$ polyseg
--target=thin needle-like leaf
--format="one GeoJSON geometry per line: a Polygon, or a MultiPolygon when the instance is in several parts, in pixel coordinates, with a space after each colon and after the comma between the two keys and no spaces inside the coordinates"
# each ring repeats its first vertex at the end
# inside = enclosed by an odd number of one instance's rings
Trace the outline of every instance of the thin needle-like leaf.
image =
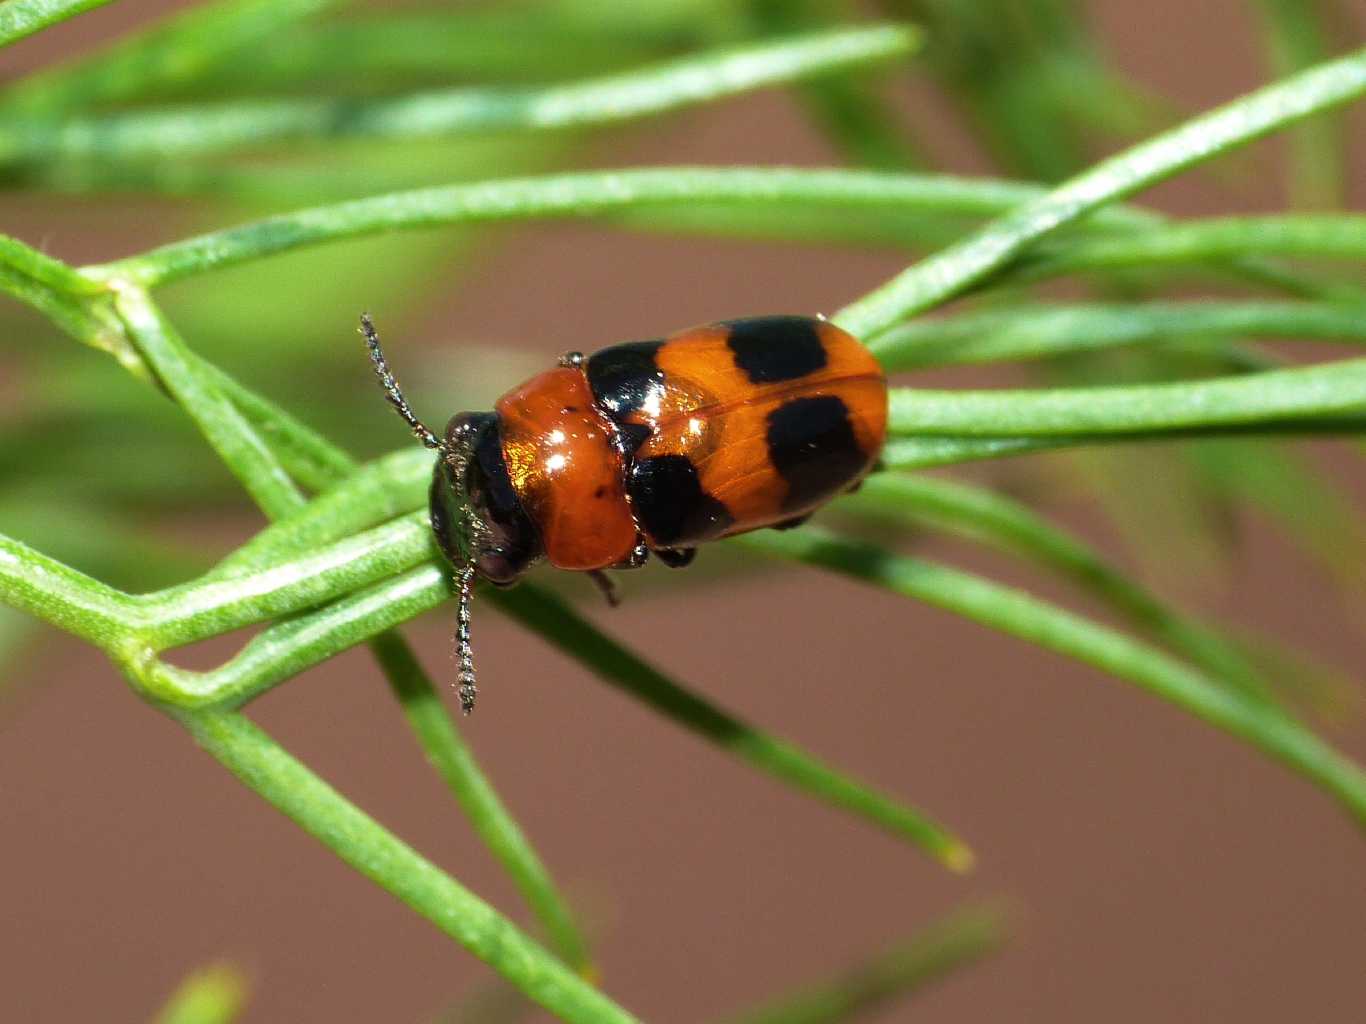
{"type": "Polygon", "coordinates": [[[895,435],[1025,435],[1126,434],[1181,431],[1210,427],[1237,427],[1321,417],[1343,417],[1344,423],[1366,426],[1366,357],[1313,366],[1210,380],[1163,384],[1028,391],[952,391],[894,388],[891,393],[889,430],[895,435]]]}
{"type": "Polygon", "coordinates": [[[464,88],[382,99],[281,98],[110,114],[97,117],[55,117],[16,114],[0,117],[0,164],[92,160],[109,163],[131,160],[168,159],[287,141],[346,138],[415,138],[586,127],[644,117],[837,70],[867,65],[907,53],[919,37],[908,27],[877,25],[832,31],[755,45],[729,52],[684,58],[648,69],[560,86],[530,89],[464,88]]]}
{"type": "Polygon", "coordinates": [[[1326,340],[1366,343],[1366,308],[1320,303],[1252,302],[1167,302],[1048,306],[1038,305],[1013,306],[943,318],[920,319],[901,324],[882,335],[870,346],[889,373],[932,366],[1043,358],[1169,340],[1214,342],[1234,337],[1254,337],[1326,340]]]}
{"type": "Polygon", "coordinates": [[[666,716],[776,778],[868,820],[905,839],[909,839],[947,867],[960,872],[970,869],[975,857],[961,840],[922,814],[828,768],[791,745],[754,728],[674,683],[671,679],[599,631],[563,600],[546,590],[525,583],[510,591],[493,591],[488,598],[501,609],[595,672],[603,680],[620,688],[666,716]]]}
{"type": "Polygon", "coordinates": [[[858,337],[872,337],[911,316],[949,300],[1007,264],[1034,243],[1095,210],[1311,114],[1337,106],[1366,93],[1366,49],[1262,89],[1100,163],[1041,198],[992,223],[964,241],[939,252],[838,313],[833,319],[858,337]]]}
{"type": "Polygon", "coordinates": [[[8,0],[0,5],[0,48],[52,25],[68,19],[88,10],[104,5],[111,0],[8,0]]]}
{"type": "Polygon", "coordinates": [[[1286,716],[1218,686],[1198,672],[1127,636],[1012,588],[924,560],[895,555],[877,546],[808,527],[784,532],[762,531],[739,538],[738,542],[757,551],[827,568],[950,611],[1126,679],[1220,729],[1245,740],[1336,797],[1360,824],[1366,827],[1366,771],[1286,716]]]}
{"type": "Polygon", "coordinates": [[[1010,281],[1023,283],[1071,273],[1208,264],[1227,259],[1261,255],[1326,260],[1366,260],[1366,216],[1346,212],[1332,216],[1301,214],[1199,219],[1136,231],[1122,236],[1074,238],[1063,244],[1045,243],[1026,255],[1007,272],[1010,281]]]}
{"type": "Polygon", "coordinates": [[[126,102],[165,86],[176,86],[201,75],[231,54],[276,32],[286,32],[291,24],[337,4],[339,0],[219,0],[215,3],[197,5],[121,40],[101,52],[30,76],[0,93],[0,109],[32,112],[54,110],[101,102],[126,102]]]}
{"type": "Polygon", "coordinates": [[[513,877],[540,923],[545,927],[551,947],[576,971],[591,979],[595,973],[584,938],[561,899],[543,863],[474,760],[468,745],[452,725],[451,719],[434,686],[408,646],[393,633],[385,633],[371,644],[400,704],[434,767],[449,787],[485,843],[513,877]]]}
{"type": "Polygon", "coordinates": [[[200,745],[241,780],[360,873],[385,888],[510,981],[529,997],[563,1020],[593,1024],[632,1021],[636,1019],[526,936],[512,923],[350,803],[239,712],[205,711],[178,716],[200,745]]]}
{"type": "MultiPolygon", "coordinates": [[[[895,175],[873,172],[731,167],[677,167],[578,173],[411,190],[301,210],[163,246],[134,257],[84,269],[82,275],[97,280],[127,278],[148,286],[298,248],[388,231],[427,228],[448,224],[605,216],[631,209],[731,201],[781,210],[796,203],[828,205],[840,211],[864,209],[888,216],[920,210],[967,216],[995,215],[1045,194],[1035,186],[987,179],[964,179],[935,175],[895,175]]],[[[1102,216],[1109,227],[1152,225],[1150,216],[1118,207],[1102,216]]]]}
{"type": "Polygon", "coordinates": [[[116,306],[132,340],[177,401],[193,419],[204,437],[267,514],[279,518],[303,501],[295,485],[237,409],[207,376],[201,373],[173,327],[140,289],[124,287],[116,295],[116,306]]]}
{"type": "MultiPolygon", "coordinates": [[[[1346,160],[1344,127],[1340,117],[1325,116],[1307,121],[1290,133],[1291,195],[1297,205],[1309,207],[1332,207],[1340,204],[1344,194],[1346,160]]],[[[1261,13],[1261,20],[1274,67],[1279,74],[1287,74],[1313,65],[1331,55],[1328,40],[1330,31],[1325,22],[1323,0],[1258,0],[1254,5],[1261,13]]]]}
{"type": "Polygon", "coordinates": [[[826,982],[814,985],[760,1008],[725,1018],[726,1024],[846,1024],[912,996],[937,981],[993,952],[1004,940],[1004,917],[996,908],[981,906],[958,910],[918,932],[913,937],[826,982]]]}
{"type": "Polygon", "coordinates": [[[1050,523],[1022,503],[980,487],[929,476],[880,473],[866,479],[859,492],[842,500],[839,508],[884,519],[928,525],[1011,552],[1057,572],[1208,673],[1247,694],[1265,700],[1270,690],[1252,663],[1231,643],[1214,631],[1173,610],[1082,541],[1050,523]]]}

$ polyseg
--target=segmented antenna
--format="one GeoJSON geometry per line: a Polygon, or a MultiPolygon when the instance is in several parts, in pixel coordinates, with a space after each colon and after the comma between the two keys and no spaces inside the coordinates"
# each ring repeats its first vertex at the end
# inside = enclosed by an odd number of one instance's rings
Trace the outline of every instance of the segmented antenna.
{"type": "Polygon", "coordinates": [[[463,713],[467,715],[473,711],[478,693],[470,637],[471,608],[475,575],[474,567],[470,565],[460,571],[457,578],[460,587],[456,636],[456,646],[459,665],[458,677],[459,697],[463,713]]]}
{"type": "Polygon", "coordinates": [[[368,313],[363,313],[360,318],[360,330],[366,340],[377,377],[385,393],[385,397],[409,426],[416,437],[426,448],[442,450],[446,447],[439,437],[416,417],[408,404],[384,356],[376,330],[368,313]]]}
{"type": "MultiPolygon", "coordinates": [[[[476,573],[472,562],[459,570],[456,578],[459,585],[459,596],[457,626],[455,636],[457,657],[459,665],[457,680],[459,699],[463,713],[467,715],[473,711],[478,696],[470,635],[471,608],[476,573]]],[[[426,448],[447,451],[446,444],[413,413],[385,359],[379,339],[369,314],[365,313],[360,316],[360,330],[365,338],[376,374],[387,399],[409,426],[414,434],[426,448]]]]}

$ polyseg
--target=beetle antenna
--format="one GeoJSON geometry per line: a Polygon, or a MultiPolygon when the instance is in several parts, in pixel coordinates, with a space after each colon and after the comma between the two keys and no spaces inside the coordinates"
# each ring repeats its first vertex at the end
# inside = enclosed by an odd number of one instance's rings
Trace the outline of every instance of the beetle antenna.
{"type": "Polygon", "coordinates": [[[394,375],[389,368],[381,347],[378,335],[369,314],[364,312],[360,318],[360,330],[365,338],[376,374],[387,399],[409,426],[414,434],[425,447],[444,451],[446,447],[436,434],[418,419],[407,402],[394,375]]]}
{"type": "Polygon", "coordinates": [[[456,576],[460,587],[456,635],[456,649],[459,666],[458,677],[459,697],[463,713],[467,715],[473,711],[477,696],[476,679],[470,637],[470,626],[475,570],[473,564],[468,564],[456,576]]]}

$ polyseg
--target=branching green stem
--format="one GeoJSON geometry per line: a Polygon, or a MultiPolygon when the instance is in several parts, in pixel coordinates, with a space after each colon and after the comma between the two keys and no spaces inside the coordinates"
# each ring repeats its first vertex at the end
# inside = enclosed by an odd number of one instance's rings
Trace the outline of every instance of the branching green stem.
{"type": "Polygon", "coordinates": [[[1253,93],[1098,164],[1045,196],[994,222],[962,242],[937,253],[838,313],[834,320],[857,336],[869,338],[916,314],[943,303],[1009,264],[1034,243],[1097,209],[1316,112],[1331,108],[1366,94],[1366,49],[1324,64],[1253,93]]]}

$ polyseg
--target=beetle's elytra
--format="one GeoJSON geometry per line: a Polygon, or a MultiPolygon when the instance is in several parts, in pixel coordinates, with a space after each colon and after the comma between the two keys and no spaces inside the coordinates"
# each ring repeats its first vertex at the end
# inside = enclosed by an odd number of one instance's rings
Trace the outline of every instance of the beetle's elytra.
{"type": "Polygon", "coordinates": [[[586,357],[576,352],[500,397],[493,412],[458,413],[440,438],[414,416],[388,367],[368,315],[361,328],[386,395],[424,445],[439,451],[431,489],[431,522],[440,547],[457,572],[461,593],[458,636],[461,703],[468,714],[477,696],[467,628],[474,577],[502,586],[513,584],[542,557],[558,568],[589,572],[615,604],[613,589],[603,570],[640,567],[652,553],[670,567],[686,566],[702,542],[766,527],[796,526],[828,499],[857,485],[877,459],[886,435],[887,385],[881,366],[857,339],[822,318],[773,316],[724,321],[681,331],[662,339],[617,344],[586,357]]]}

